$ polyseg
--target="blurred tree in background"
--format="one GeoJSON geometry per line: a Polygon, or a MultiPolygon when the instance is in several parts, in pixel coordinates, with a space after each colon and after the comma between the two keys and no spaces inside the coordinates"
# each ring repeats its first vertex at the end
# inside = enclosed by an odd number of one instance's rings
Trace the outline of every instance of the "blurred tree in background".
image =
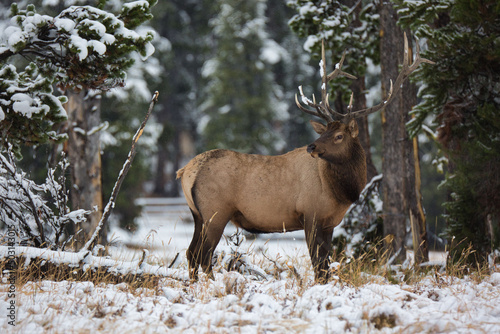
{"type": "Polygon", "coordinates": [[[282,150],[285,145],[284,139],[276,129],[276,124],[288,119],[287,106],[281,99],[282,95],[280,89],[275,82],[270,66],[281,59],[282,48],[266,33],[265,1],[217,0],[218,15],[209,22],[213,29],[214,43],[213,57],[203,65],[203,75],[207,80],[206,88],[207,99],[201,106],[201,110],[204,114],[199,123],[203,145],[207,148],[229,148],[247,152],[270,154],[282,150]]]}

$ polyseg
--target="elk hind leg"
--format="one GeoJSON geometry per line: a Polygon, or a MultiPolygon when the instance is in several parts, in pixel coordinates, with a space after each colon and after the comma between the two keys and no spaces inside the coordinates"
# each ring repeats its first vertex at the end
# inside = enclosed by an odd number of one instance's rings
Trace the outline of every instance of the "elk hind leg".
{"type": "Polygon", "coordinates": [[[200,214],[196,213],[191,210],[194,220],[195,227],[193,237],[191,242],[186,253],[186,256],[188,261],[189,275],[191,280],[198,280],[198,268],[201,263],[200,259],[201,243],[203,224],[203,219],[200,214]]]}

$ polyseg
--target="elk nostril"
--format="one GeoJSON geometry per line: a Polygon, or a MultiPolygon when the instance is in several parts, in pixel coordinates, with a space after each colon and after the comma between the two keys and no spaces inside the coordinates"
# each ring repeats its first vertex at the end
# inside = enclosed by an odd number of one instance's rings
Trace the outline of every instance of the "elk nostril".
{"type": "Polygon", "coordinates": [[[316,146],[314,143],[312,144],[310,144],[307,148],[307,152],[310,153],[311,153],[315,150],[316,146]]]}

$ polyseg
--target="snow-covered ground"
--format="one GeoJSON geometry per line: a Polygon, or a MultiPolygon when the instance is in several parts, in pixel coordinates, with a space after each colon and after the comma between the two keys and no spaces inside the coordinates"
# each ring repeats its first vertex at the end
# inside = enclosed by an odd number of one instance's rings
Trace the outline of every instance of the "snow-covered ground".
{"type": "MultiPolygon", "coordinates": [[[[196,284],[170,279],[162,279],[155,289],[132,289],[126,284],[95,284],[88,282],[59,282],[47,281],[28,283],[16,288],[16,327],[10,326],[7,310],[11,301],[8,295],[9,285],[4,282],[0,288],[0,331],[24,333],[159,333],[164,332],[181,333],[342,333],[346,332],[361,333],[371,332],[402,333],[500,333],[500,272],[496,272],[479,282],[469,278],[460,279],[438,274],[426,277],[415,284],[391,284],[380,276],[367,277],[368,283],[355,287],[344,282],[334,281],[325,285],[315,285],[302,233],[276,235],[244,241],[238,250],[247,254],[250,261],[261,268],[266,260],[267,270],[273,266],[272,260],[286,268],[287,264],[296,268],[301,280],[289,270],[258,280],[252,276],[217,268],[214,281],[202,275],[196,284]],[[268,260],[263,258],[263,249],[268,260]]],[[[114,229],[115,246],[112,250],[113,257],[130,260],[141,253],[125,248],[123,243],[149,249],[148,263],[169,265],[176,254],[180,254],[173,266],[182,269],[186,267],[184,254],[192,236],[193,225],[171,217],[147,214],[142,217],[141,228],[133,235],[114,229]]],[[[231,247],[223,240],[218,250],[227,250],[231,247]]]]}

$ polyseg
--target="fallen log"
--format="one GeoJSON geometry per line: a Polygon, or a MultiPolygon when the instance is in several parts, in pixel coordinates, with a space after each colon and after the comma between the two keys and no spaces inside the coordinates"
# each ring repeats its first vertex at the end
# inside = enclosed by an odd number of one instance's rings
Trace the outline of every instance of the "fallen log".
{"type": "Polygon", "coordinates": [[[116,260],[109,257],[95,256],[89,251],[70,252],[23,246],[0,246],[0,268],[4,274],[8,271],[19,276],[20,272],[27,276],[31,276],[35,279],[46,278],[57,280],[86,280],[113,283],[125,282],[135,286],[147,286],[156,285],[159,279],[168,278],[189,282],[189,276],[187,270],[168,268],[161,266],[151,265],[146,262],[147,250],[144,250],[140,259],[131,261],[116,260]]]}

